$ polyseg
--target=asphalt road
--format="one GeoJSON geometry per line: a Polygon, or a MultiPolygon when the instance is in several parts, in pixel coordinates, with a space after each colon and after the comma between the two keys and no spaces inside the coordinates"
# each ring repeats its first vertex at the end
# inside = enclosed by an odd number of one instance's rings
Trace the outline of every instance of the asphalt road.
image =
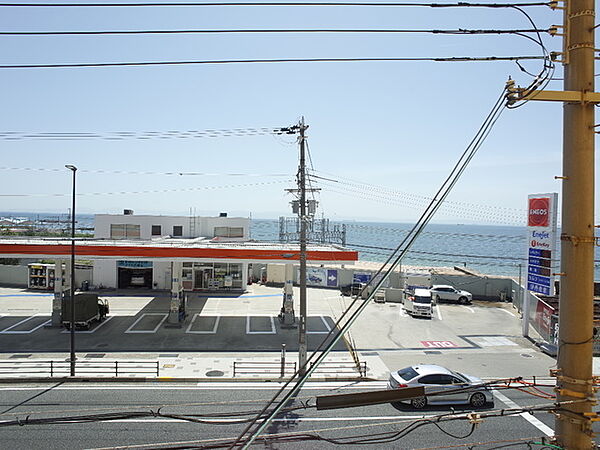
{"type": "MultiPolygon", "coordinates": [[[[0,385],[0,447],[10,449],[48,449],[119,448],[123,446],[143,446],[134,448],[169,448],[165,444],[204,446],[237,437],[246,426],[246,422],[237,422],[253,416],[275,392],[273,383],[226,382],[191,384],[90,384],[0,385]],[[117,420],[83,423],[2,426],[4,422],[16,419],[88,415],[112,412],[128,413],[155,411],[164,413],[202,415],[203,423],[197,423],[159,416],[121,418],[117,420]]],[[[415,449],[472,443],[489,443],[472,448],[491,449],[520,439],[537,441],[553,432],[554,417],[546,413],[486,418],[469,435],[472,426],[466,419],[439,423],[427,422],[402,437],[402,430],[424,417],[432,418],[452,412],[449,407],[430,407],[422,411],[386,404],[322,411],[303,405],[315,405],[315,396],[382,389],[386,386],[383,381],[357,384],[325,383],[306,385],[292,405],[299,408],[278,417],[267,429],[270,435],[297,433],[306,433],[304,439],[296,442],[256,441],[255,448],[408,448],[415,449]],[[389,440],[351,445],[349,440],[383,438],[382,432],[389,440]],[[322,440],[309,440],[316,436],[340,441],[341,445],[322,440]]],[[[490,413],[503,409],[545,404],[549,401],[515,390],[503,390],[492,404],[477,412],[490,413]]],[[[456,413],[470,412],[470,408],[455,406],[456,413]]],[[[526,448],[524,443],[511,448],[526,448]]]]}

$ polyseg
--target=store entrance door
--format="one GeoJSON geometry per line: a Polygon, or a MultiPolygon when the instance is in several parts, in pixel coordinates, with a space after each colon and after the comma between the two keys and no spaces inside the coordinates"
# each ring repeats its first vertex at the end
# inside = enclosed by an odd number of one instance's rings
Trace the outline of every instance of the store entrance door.
{"type": "Polygon", "coordinates": [[[194,289],[208,289],[209,285],[209,280],[213,278],[213,268],[201,268],[194,270],[194,289]]]}

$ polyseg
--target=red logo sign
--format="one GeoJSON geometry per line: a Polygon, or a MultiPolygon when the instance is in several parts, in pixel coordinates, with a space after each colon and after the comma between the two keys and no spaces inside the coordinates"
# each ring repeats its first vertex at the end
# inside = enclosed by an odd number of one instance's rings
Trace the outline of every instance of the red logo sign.
{"type": "Polygon", "coordinates": [[[528,221],[528,226],[543,227],[547,227],[549,224],[549,210],[550,198],[546,197],[541,198],[529,198],[528,221]]]}

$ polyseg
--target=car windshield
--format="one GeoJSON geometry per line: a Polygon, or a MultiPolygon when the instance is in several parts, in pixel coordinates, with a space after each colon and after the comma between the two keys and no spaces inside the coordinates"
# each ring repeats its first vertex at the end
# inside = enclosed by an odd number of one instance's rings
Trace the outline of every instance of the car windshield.
{"type": "Polygon", "coordinates": [[[464,374],[457,372],[452,371],[455,376],[467,382],[469,382],[469,380],[464,374]]]}
{"type": "Polygon", "coordinates": [[[414,303],[429,304],[431,303],[431,299],[430,297],[426,297],[414,296],[414,300],[413,298],[414,303]]]}
{"type": "Polygon", "coordinates": [[[411,380],[412,379],[417,376],[418,376],[418,373],[411,367],[406,367],[406,368],[399,370],[397,373],[401,378],[407,381],[411,380]]]}

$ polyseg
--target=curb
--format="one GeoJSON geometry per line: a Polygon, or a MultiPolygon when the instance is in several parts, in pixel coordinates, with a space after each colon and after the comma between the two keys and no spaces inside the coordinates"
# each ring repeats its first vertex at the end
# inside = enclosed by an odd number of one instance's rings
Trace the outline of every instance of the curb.
{"type": "MultiPolygon", "coordinates": [[[[58,382],[62,383],[69,382],[87,382],[94,383],[115,382],[160,383],[162,382],[171,383],[184,382],[182,383],[207,382],[252,382],[279,383],[288,381],[287,379],[255,378],[222,378],[182,377],[76,377],[72,377],[41,377],[19,378],[0,378],[0,384],[18,384],[58,382]]],[[[309,382],[358,382],[383,381],[374,378],[364,377],[320,377],[318,378],[309,378],[309,382]]]]}

